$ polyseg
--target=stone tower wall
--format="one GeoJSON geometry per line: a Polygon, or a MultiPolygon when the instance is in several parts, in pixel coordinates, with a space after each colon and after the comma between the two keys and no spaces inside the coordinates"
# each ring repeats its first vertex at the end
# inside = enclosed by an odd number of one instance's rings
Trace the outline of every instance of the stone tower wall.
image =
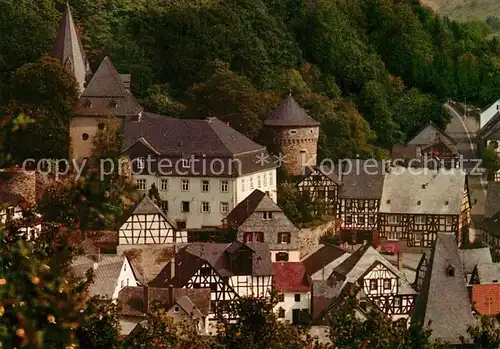
{"type": "Polygon", "coordinates": [[[316,165],[317,157],[317,147],[319,136],[319,126],[314,126],[312,127],[280,127],[275,132],[276,142],[279,146],[280,152],[285,156],[283,166],[291,175],[302,175],[303,167],[316,165]],[[301,151],[305,151],[305,153],[301,153],[301,151]]]}

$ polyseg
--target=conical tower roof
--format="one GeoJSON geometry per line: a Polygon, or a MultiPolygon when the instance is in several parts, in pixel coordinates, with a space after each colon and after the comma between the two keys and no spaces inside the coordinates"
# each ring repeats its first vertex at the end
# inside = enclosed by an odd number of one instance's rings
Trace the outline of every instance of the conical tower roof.
{"type": "Polygon", "coordinates": [[[91,72],[84,50],[76,29],[69,5],[68,3],[67,3],[59,29],[55,44],[53,48],[52,55],[60,61],[75,77],[81,94],[84,91],[86,79],[91,72]]]}
{"type": "Polygon", "coordinates": [[[320,123],[311,118],[300,106],[293,98],[290,94],[282,103],[277,109],[270,113],[268,117],[264,122],[265,125],[270,126],[297,127],[304,127],[319,126],[320,123]]]}

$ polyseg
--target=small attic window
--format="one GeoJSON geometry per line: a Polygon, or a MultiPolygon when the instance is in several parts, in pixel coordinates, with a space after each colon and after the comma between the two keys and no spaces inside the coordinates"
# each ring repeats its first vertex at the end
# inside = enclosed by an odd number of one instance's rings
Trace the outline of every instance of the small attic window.
{"type": "Polygon", "coordinates": [[[446,275],[449,277],[454,277],[455,275],[455,268],[454,266],[450,264],[446,269],[446,275]]]}
{"type": "Polygon", "coordinates": [[[295,130],[290,130],[290,134],[295,134],[298,132],[295,130]]]}
{"type": "Polygon", "coordinates": [[[91,101],[87,99],[87,101],[86,99],[83,103],[83,107],[86,108],[91,108],[92,106],[92,105],[91,101]]]}
{"type": "Polygon", "coordinates": [[[386,203],[389,204],[390,204],[390,200],[387,200],[386,203]]]}
{"type": "Polygon", "coordinates": [[[417,205],[421,205],[421,201],[419,199],[417,202],[417,205]]]}
{"type": "Polygon", "coordinates": [[[116,101],[112,100],[112,102],[111,100],[108,106],[110,107],[108,108],[116,109],[118,107],[118,103],[116,101]]]}
{"type": "Polygon", "coordinates": [[[427,182],[426,184],[422,184],[422,189],[426,189],[427,185],[427,182]]]}
{"type": "Polygon", "coordinates": [[[445,205],[448,205],[449,203],[449,201],[445,201],[445,205]]]}

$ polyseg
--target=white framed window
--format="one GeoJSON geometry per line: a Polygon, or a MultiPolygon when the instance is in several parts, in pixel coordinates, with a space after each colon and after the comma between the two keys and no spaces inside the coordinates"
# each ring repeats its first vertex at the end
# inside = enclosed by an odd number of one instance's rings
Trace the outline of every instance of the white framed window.
{"type": "Polygon", "coordinates": [[[426,219],[425,215],[417,215],[414,220],[415,222],[415,224],[424,224],[426,223],[426,219]]]}
{"type": "Polygon", "coordinates": [[[129,278],[127,278],[127,280],[126,285],[129,286],[129,278]]]}
{"type": "Polygon", "coordinates": [[[389,279],[385,279],[383,283],[383,286],[384,290],[390,290],[391,288],[391,280],[389,279]]]}
{"type": "Polygon", "coordinates": [[[264,212],[263,214],[263,218],[264,220],[268,220],[272,219],[272,212],[264,212]]]}
{"type": "Polygon", "coordinates": [[[202,192],[209,192],[209,181],[207,180],[203,180],[202,183],[202,192]]]}
{"type": "Polygon", "coordinates": [[[124,280],[121,280],[121,288],[125,287],[124,286],[124,280]]]}
{"type": "Polygon", "coordinates": [[[228,213],[229,209],[229,203],[227,202],[221,202],[221,213],[228,213]]]}
{"type": "Polygon", "coordinates": [[[137,182],[137,189],[140,190],[146,190],[146,179],[137,179],[136,184],[137,182]]]}
{"type": "Polygon", "coordinates": [[[187,169],[185,168],[190,168],[191,166],[191,159],[181,159],[181,167],[187,169]]]}
{"type": "Polygon", "coordinates": [[[261,188],[261,177],[260,174],[257,178],[258,188],[261,188]]]}
{"type": "Polygon", "coordinates": [[[453,222],[453,217],[451,216],[446,216],[446,223],[447,225],[451,225],[453,222]]]}
{"type": "Polygon", "coordinates": [[[388,223],[392,225],[395,225],[400,224],[400,216],[398,215],[389,215],[388,218],[388,223]]]}
{"type": "Polygon", "coordinates": [[[138,157],[137,160],[137,168],[141,170],[145,168],[145,165],[146,161],[145,157],[138,157]]]}
{"type": "Polygon", "coordinates": [[[160,182],[160,190],[163,191],[167,191],[168,189],[168,179],[161,179],[160,182]]]}
{"type": "Polygon", "coordinates": [[[223,192],[228,192],[228,181],[226,180],[221,180],[220,183],[220,191],[223,192]]]}
{"type": "Polygon", "coordinates": [[[210,211],[210,203],[208,202],[202,202],[202,204],[201,209],[202,213],[209,213],[210,211]]]}
{"type": "Polygon", "coordinates": [[[253,177],[254,176],[250,177],[250,188],[251,190],[255,188],[254,187],[253,177]]]}
{"type": "Polygon", "coordinates": [[[245,186],[245,179],[242,179],[241,182],[241,189],[243,193],[246,189],[245,186]]]}
{"type": "Polygon", "coordinates": [[[189,191],[189,180],[185,179],[183,179],[181,183],[181,190],[185,192],[189,191]]]}
{"type": "Polygon", "coordinates": [[[126,271],[126,264],[124,264],[124,266],[123,270],[126,271]]]}
{"type": "Polygon", "coordinates": [[[180,309],[179,306],[174,306],[174,310],[173,308],[174,313],[178,313],[180,309]]]}
{"type": "Polygon", "coordinates": [[[267,174],[264,174],[263,177],[263,183],[264,187],[267,186],[267,174]]]}

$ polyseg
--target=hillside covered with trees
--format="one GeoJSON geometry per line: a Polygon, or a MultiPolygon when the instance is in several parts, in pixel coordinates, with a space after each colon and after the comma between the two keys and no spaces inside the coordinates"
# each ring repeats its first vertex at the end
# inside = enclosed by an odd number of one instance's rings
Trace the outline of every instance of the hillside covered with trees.
{"type": "MultiPolygon", "coordinates": [[[[70,4],[79,27],[86,52],[94,71],[104,57],[108,55],[122,73],[132,73],[132,92],[149,111],[177,117],[196,118],[215,116],[257,140],[265,142],[266,136],[262,129],[262,119],[290,91],[314,118],[322,122],[322,132],[319,144],[320,157],[382,156],[393,144],[403,142],[430,120],[443,127],[449,118],[442,108],[442,102],[450,98],[464,98],[480,106],[496,100],[500,91],[500,46],[497,40],[486,41],[478,25],[457,23],[438,16],[414,0],[397,1],[391,0],[257,0],[253,1],[217,0],[172,0],[159,2],[147,0],[72,0],[70,4]]],[[[51,68],[47,60],[37,63],[43,53],[50,53],[61,16],[62,3],[55,0],[3,0],[0,5],[0,97],[3,113],[9,115],[22,111],[43,125],[43,135],[54,134],[55,142],[42,142],[36,154],[64,155],[67,138],[62,135],[72,114],[67,106],[75,97],[66,75],[59,71],[51,82],[51,68]],[[55,95],[53,85],[61,87],[55,95]]],[[[17,146],[27,144],[20,135],[18,142],[14,139],[11,152],[19,160],[33,152],[17,146]]]]}

